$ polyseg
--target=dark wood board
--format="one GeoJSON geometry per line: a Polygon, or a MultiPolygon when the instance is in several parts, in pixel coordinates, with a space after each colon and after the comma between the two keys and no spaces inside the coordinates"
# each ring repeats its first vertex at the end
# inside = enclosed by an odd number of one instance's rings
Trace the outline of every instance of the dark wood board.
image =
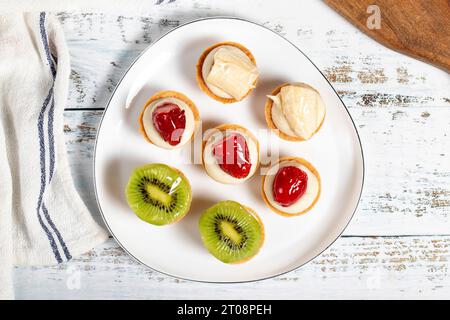
{"type": "Polygon", "coordinates": [[[434,65],[450,72],[450,0],[324,0],[327,4],[372,38],[384,45],[392,49],[434,65]],[[372,5],[378,6],[380,15],[379,28],[373,23],[378,9],[372,5]]]}

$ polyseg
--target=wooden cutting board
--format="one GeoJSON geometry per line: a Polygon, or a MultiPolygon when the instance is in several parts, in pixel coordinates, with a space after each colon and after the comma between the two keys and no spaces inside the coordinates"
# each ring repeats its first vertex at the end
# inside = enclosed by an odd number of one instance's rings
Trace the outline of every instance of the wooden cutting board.
{"type": "Polygon", "coordinates": [[[439,67],[450,73],[450,0],[324,0],[327,4],[372,38],[390,48],[439,67]]]}

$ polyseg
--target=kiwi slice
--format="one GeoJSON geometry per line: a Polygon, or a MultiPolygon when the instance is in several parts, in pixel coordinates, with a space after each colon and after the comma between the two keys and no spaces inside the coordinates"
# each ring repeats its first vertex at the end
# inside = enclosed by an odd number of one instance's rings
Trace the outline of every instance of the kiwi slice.
{"type": "Polygon", "coordinates": [[[264,241],[264,229],[262,223],[256,214],[249,209],[234,201],[223,201],[216,204],[204,212],[199,221],[199,228],[202,240],[205,246],[211,254],[224,263],[236,263],[243,262],[251,258],[257,254],[264,241]]]}
{"type": "Polygon", "coordinates": [[[126,189],[126,198],[130,207],[139,218],[151,224],[158,225],[164,225],[176,222],[185,216],[189,210],[192,198],[191,189],[188,181],[183,174],[179,171],[166,165],[154,163],[135,169],[129,179],[126,189]]]}

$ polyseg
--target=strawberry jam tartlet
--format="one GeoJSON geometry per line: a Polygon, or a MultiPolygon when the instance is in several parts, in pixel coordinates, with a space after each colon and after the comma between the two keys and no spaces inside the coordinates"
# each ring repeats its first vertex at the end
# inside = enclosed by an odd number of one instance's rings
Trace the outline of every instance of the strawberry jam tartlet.
{"type": "Polygon", "coordinates": [[[161,91],[152,96],[146,103],[140,115],[139,121],[140,125],[140,130],[147,141],[160,147],[167,149],[173,149],[178,148],[189,142],[192,138],[196,130],[199,119],[199,113],[194,103],[184,95],[178,92],[172,91],[161,91]]]}
{"type": "Polygon", "coordinates": [[[279,160],[279,162],[270,168],[265,176],[263,176],[262,187],[262,192],[263,198],[267,205],[275,212],[284,216],[293,216],[305,213],[311,209],[318,200],[321,192],[321,182],[319,174],[315,168],[308,162],[301,158],[295,158],[287,157],[279,160]]]}
{"type": "Polygon", "coordinates": [[[229,124],[225,124],[211,130],[204,136],[202,159],[205,170],[209,176],[219,182],[226,184],[236,184],[244,182],[254,175],[259,165],[259,144],[257,140],[251,132],[241,126],[229,124]]]}
{"type": "Polygon", "coordinates": [[[265,113],[266,121],[270,129],[280,136],[282,139],[290,141],[302,141],[310,139],[322,127],[326,112],[325,104],[319,92],[309,85],[302,83],[295,83],[293,84],[284,84],[275,89],[268,97],[265,107],[265,113]]]}
{"type": "Polygon", "coordinates": [[[255,87],[259,75],[255,60],[253,56],[249,50],[240,44],[232,42],[222,42],[214,45],[205,50],[198,60],[197,67],[197,81],[201,89],[212,98],[223,103],[232,103],[243,100],[255,87]]]}

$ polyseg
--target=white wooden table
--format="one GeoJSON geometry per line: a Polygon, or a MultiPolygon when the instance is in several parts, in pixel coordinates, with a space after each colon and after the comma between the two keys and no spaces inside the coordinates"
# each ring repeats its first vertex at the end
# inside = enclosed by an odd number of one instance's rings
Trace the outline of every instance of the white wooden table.
{"type": "Polygon", "coordinates": [[[182,281],[154,272],[135,262],[111,239],[90,252],[63,265],[48,267],[21,267],[15,269],[16,298],[146,298],[153,299],[186,298],[395,298],[450,298],[450,74],[384,48],[357,30],[318,0],[298,1],[290,0],[212,1],[204,0],[165,2],[158,5],[151,3],[138,15],[120,10],[115,13],[57,12],[64,29],[72,59],[71,85],[65,116],[65,132],[70,160],[76,185],[95,217],[101,220],[94,196],[92,177],[92,159],[96,132],[104,108],[115,86],[130,64],[143,49],[164,33],[185,22],[198,18],[217,15],[229,15],[245,18],[265,25],[292,41],[310,57],[330,80],[349,109],[362,138],[366,163],[366,181],[362,199],[354,219],[342,237],[327,251],[304,267],[281,277],[255,283],[227,285],[204,284],[182,281]]]}

